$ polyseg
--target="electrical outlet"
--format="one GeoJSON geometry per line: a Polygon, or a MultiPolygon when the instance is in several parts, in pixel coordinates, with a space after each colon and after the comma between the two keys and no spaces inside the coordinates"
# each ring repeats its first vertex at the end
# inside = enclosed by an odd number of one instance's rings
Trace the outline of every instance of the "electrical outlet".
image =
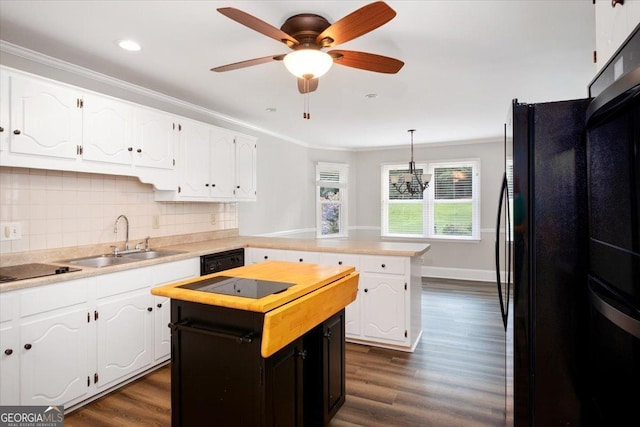
{"type": "Polygon", "coordinates": [[[0,240],[4,241],[13,240],[18,240],[22,238],[21,227],[21,222],[0,222],[0,240]]]}
{"type": "Polygon", "coordinates": [[[212,213],[210,219],[211,224],[214,225],[216,224],[216,214],[214,213],[212,213]]]}
{"type": "Polygon", "coordinates": [[[153,215],[152,218],[152,229],[158,229],[160,228],[160,224],[159,215],[153,215]]]}

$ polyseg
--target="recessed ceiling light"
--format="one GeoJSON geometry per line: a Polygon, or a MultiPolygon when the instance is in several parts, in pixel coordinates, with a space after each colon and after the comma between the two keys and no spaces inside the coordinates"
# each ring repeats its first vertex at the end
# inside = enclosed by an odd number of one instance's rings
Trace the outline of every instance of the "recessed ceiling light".
{"type": "Polygon", "coordinates": [[[374,93],[368,93],[370,94],[366,94],[365,97],[370,99],[377,98],[378,94],[374,93]]]}
{"type": "Polygon", "coordinates": [[[139,51],[141,50],[141,46],[136,42],[132,40],[121,40],[117,41],[118,46],[125,50],[130,51],[139,51]]]}
{"type": "Polygon", "coordinates": [[[272,113],[277,111],[278,110],[274,107],[269,107],[265,109],[267,110],[265,111],[272,113]]]}

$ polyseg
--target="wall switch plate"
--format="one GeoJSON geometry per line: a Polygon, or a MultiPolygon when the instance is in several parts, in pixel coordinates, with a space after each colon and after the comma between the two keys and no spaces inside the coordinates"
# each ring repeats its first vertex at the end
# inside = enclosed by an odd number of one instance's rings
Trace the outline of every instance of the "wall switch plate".
{"type": "Polygon", "coordinates": [[[152,218],[152,229],[158,229],[160,228],[160,224],[159,215],[153,215],[152,218]]]}
{"type": "Polygon", "coordinates": [[[0,222],[0,240],[3,241],[14,240],[18,240],[22,238],[21,227],[21,222],[0,222]]]}

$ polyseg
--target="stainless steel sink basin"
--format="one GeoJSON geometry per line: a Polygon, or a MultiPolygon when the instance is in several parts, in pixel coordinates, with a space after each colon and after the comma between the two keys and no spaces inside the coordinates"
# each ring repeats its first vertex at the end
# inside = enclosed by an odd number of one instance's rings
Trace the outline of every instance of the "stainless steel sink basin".
{"type": "Polygon", "coordinates": [[[144,251],[136,252],[115,256],[112,254],[107,254],[62,261],[65,263],[87,267],[98,268],[141,261],[151,259],[186,253],[185,251],[155,250],[148,251],[144,251]]]}
{"type": "Polygon", "coordinates": [[[120,257],[117,257],[110,255],[101,255],[95,256],[76,259],[65,261],[65,263],[87,267],[98,268],[122,264],[128,263],[137,261],[134,259],[120,257]]]}
{"type": "Polygon", "coordinates": [[[187,253],[183,251],[157,250],[151,250],[147,251],[135,252],[123,255],[122,254],[122,258],[141,260],[151,259],[187,253]]]}

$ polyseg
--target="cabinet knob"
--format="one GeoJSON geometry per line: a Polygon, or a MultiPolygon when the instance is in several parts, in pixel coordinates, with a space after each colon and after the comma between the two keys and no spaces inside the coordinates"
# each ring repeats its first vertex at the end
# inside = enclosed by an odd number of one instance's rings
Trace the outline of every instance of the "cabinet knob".
{"type": "Polygon", "coordinates": [[[136,153],[141,153],[142,151],[141,147],[140,149],[139,147],[136,151],[138,152],[136,153]]]}
{"type": "Polygon", "coordinates": [[[366,294],[368,291],[368,289],[365,288],[364,291],[366,294]]]}
{"type": "Polygon", "coordinates": [[[4,351],[5,355],[11,355],[13,352],[13,350],[9,348],[4,351]]]}
{"type": "Polygon", "coordinates": [[[215,187],[217,185],[215,184],[211,184],[212,187],[215,187]]]}
{"type": "Polygon", "coordinates": [[[304,261],[303,258],[299,258],[299,262],[303,262],[304,261]]]}
{"type": "Polygon", "coordinates": [[[332,331],[329,329],[325,332],[324,336],[329,340],[330,340],[332,335],[332,331]]]}
{"type": "Polygon", "coordinates": [[[268,257],[266,254],[264,257],[265,260],[269,258],[268,257]]]}
{"type": "Polygon", "coordinates": [[[18,129],[17,129],[12,132],[16,135],[20,135],[21,133],[22,132],[18,129]]]}
{"type": "Polygon", "coordinates": [[[154,309],[152,307],[148,307],[147,310],[149,312],[150,312],[154,309]]]}
{"type": "Polygon", "coordinates": [[[128,147],[128,151],[131,152],[133,151],[133,147],[128,147]]]}
{"type": "Polygon", "coordinates": [[[206,182],[205,187],[209,187],[209,184],[207,183],[206,182]]]}
{"type": "Polygon", "coordinates": [[[306,359],[307,355],[307,351],[306,350],[302,350],[298,352],[298,356],[302,359],[306,359]]]}
{"type": "Polygon", "coordinates": [[[236,188],[239,189],[240,189],[240,186],[238,184],[236,188]]]}
{"type": "Polygon", "coordinates": [[[381,264],[381,267],[384,268],[387,266],[385,264],[381,264]]]}
{"type": "Polygon", "coordinates": [[[4,132],[4,129],[1,125],[0,128],[0,132],[4,132]]]}
{"type": "Polygon", "coordinates": [[[158,303],[157,306],[157,308],[162,308],[162,303],[158,303]]]}
{"type": "Polygon", "coordinates": [[[339,261],[338,264],[341,265],[344,263],[341,261],[339,261]]]}
{"type": "Polygon", "coordinates": [[[25,344],[24,347],[26,350],[30,350],[32,347],[32,345],[30,344],[25,344]]]}

